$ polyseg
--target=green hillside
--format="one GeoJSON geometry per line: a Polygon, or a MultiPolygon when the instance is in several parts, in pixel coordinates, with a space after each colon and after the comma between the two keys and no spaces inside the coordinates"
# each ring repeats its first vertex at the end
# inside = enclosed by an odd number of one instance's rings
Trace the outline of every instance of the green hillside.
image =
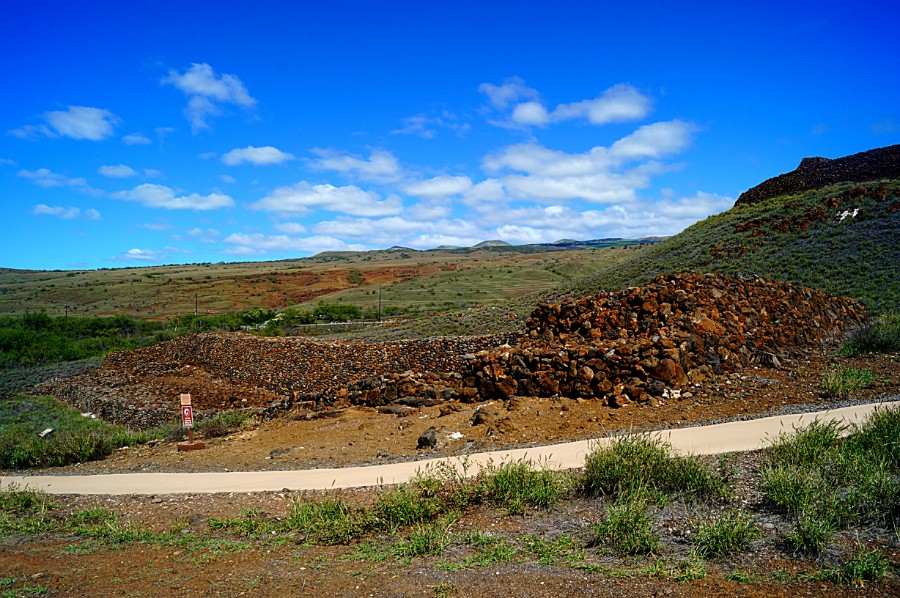
{"type": "Polygon", "coordinates": [[[751,204],[738,205],[726,212],[711,217],[621,263],[605,269],[573,285],[571,292],[582,295],[647,283],[655,274],[688,271],[733,274],[755,274],[766,278],[825,289],[838,295],[858,297],[873,313],[900,312],[900,179],[862,184],[846,183],[777,197],[751,204]]]}

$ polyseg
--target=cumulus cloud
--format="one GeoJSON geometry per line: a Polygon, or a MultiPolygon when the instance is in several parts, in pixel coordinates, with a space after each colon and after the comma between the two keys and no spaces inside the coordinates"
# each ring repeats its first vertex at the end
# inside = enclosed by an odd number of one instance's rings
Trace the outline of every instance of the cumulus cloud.
{"type": "Polygon", "coordinates": [[[162,185],[145,183],[129,190],[112,193],[113,198],[136,202],[146,207],[176,210],[182,209],[204,211],[219,209],[234,205],[234,200],[227,195],[216,193],[205,195],[193,194],[178,196],[173,189],[162,185]]]}
{"type": "Polygon", "coordinates": [[[119,164],[117,165],[104,165],[99,168],[98,171],[102,176],[113,178],[127,178],[137,176],[138,172],[132,168],[124,164],[119,164]]]}
{"type": "Polygon", "coordinates": [[[512,104],[517,103],[521,100],[538,100],[540,96],[537,90],[529,87],[525,84],[524,80],[518,77],[511,77],[506,79],[499,85],[488,83],[483,83],[479,86],[478,90],[487,96],[492,106],[498,109],[504,110],[512,104]]]}
{"type": "Polygon", "coordinates": [[[293,155],[282,151],[272,146],[266,146],[260,147],[248,146],[244,148],[235,148],[226,153],[221,157],[221,161],[227,165],[234,166],[244,163],[248,163],[256,165],[264,165],[277,164],[294,159],[293,155]]]}
{"type": "Polygon", "coordinates": [[[147,137],[141,133],[132,133],[125,135],[121,138],[123,143],[127,145],[143,145],[150,144],[151,140],[147,137]]]}
{"type": "MultiPolygon", "coordinates": [[[[690,143],[696,127],[690,123],[674,120],[643,126],[607,147],[598,146],[582,153],[569,153],[548,148],[536,143],[514,144],[485,157],[481,165],[488,172],[494,174],[511,173],[499,178],[483,191],[491,193],[484,198],[501,199],[503,191],[510,198],[547,199],[551,200],[580,199],[603,203],[618,203],[635,201],[637,190],[649,186],[651,177],[670,168],[657,160],[683,151],[690,143]]],[[[464,198],[470,205],[478,200],[477,195],[464,198]]]]}
{"type": "Polygon", "coordinates": [[[68,220],[82,218],[89,220],[101,220],[101,213],[94,208],[83,210],[77,207],[50,206],[43,204],[34,205],[33,212],[36,215],[46,215],[68,220]]]}
{"type": "Polygon", "coordinates": [[[276,189],[260,200],[251,205],[252,208],[264,211],[288,214],[305,214],[315,208],[359,216],[380,216],[400,213],[402,209],[402,200],[395,195],[382,199],[377,194],[363,190],[353,185],[339,187],[328,184],[312,185],[304,180],[295,184],[276,189]]]}
{"type": "Polygon", "coordinates": [[[132,248],[124,253],[114,257],[113,259],[119,260],[136,261],[158,261],[162,258],[163,254],[158,251],[148,249],[132,248]]]}
{"type": "Polygon", "coordinates": [[[462,245],[472,245],[485,239],[482,229],[470,222],[460,219],[443,219],[413,220],[407,214],[402,217],[394,216],[374,219],[341,217],[331,221],[320,222],[315,227],[315,232],[324,235],[361,240],[371,247],[385,247],[401,245],[417,248],[428,248],[443,244],[462,245]]]}
{"type": "Polygon", "coordinates": [[[207,122],[208,118],[222,113],[221,105],[233,104],[246,109],[252,107],[258,102],[249,93],[243,83],[236,75],[228,74],[217,75],[212,67],[205,63],[193,63],[184,73],[173,69],[161,80],[161,84],[174,86],[187,95],[189,99],[185,114],[190,122],[194,133],[211,128],[207,122]]]}
{"type": "Polygon", "coordinates": [[[605,90],[602,94],[595,99],[560,105],[553,111],[552,120],[557,121],[579,118],[584,118],[593,125],[601,125],[610,123],[637,120],[645,117],[650,112],[652,105],[650,98],[642,94],[633,86],[626,84],[619,84],[605,90]]]}
{"type": "Polygon", "coordinates": [[[425,198],[443,198],[461,194],[469,190],[473,185],[471,179],[466,176],[460,176],[440,175],[430,179],[410,182],[403,184],[402,188],[405,193],[418,197],[425,198]]]}
{"type": "Polygon", "coordinates": [[[648,115],[652,107],[651,99],[629,84],[617,84],[607,89],[595,98],[569,103],[560,104],[551,110],[545,105],[537,91],[525,85],[521,79],[509,80],[502,85],[482,84],[479,89],[489,97],[492,107],[502,112],[509,110],[509,121],[492,121],[493,124],[508,127],[521,127],[544,126],[569,120],[582,119],[592,124],[597,125],[638,120],[648,115]]]}
{"type": "Polygon", "coordinates": [[[372,150],[367,159],[325,148],[315,148],[311,151],[319,158],[309,162],[310,166],[315,169],[333,171],[362,180],[383,183],[398,181],[402,175],[402,170],[398,160],[391,152],[380,150],[372,150]]]}
{"type": "Polygon", "coordinates": [[[91,107],[79,106],[68,106],[67,110],[46,112],[43,116],[45,123],[38,125],[26,125],[8,132],[13,135],[21,138],[48,137],[68,137],[72,139],[97,141],[105,139],[113,135],[115,127],[121,123],[121,119],[108,110],[91,107]]]}
{"type": "Polygon", "coordinates": [[[258,233],[253,234],[235,233],[227,237],[224,242],[234,246],[224,251],[229,254],[238,255],[263,255],[271,253],[288,252],[316,253],[324,251],[361,251],[366,249],[365,245],[348,244],[341,240],[334,237],[325,236],[293,237],[286,235],[266,235],[258,233]]]}

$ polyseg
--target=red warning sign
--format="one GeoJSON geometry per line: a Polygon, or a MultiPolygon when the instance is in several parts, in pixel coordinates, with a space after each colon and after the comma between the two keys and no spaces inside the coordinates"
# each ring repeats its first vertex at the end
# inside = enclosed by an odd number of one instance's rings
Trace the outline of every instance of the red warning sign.
{"type": "Polygon", "coordinates": [[[193,421],[192,406],[187,405],[181,407],[182,419],[184,428],[193,428],[193,421]]]}

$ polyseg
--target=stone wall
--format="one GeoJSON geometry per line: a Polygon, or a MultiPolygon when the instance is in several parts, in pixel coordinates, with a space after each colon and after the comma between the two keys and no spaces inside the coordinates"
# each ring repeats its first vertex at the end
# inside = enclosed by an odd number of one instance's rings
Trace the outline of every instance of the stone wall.
{"type": "Polygon", "coordinates": [[[741,194],[735,205],[756,203],[766,199],[805,190],[818,188],[842,182],[861,182],[900,178],[900,144],[876,149],[833,160],[821,157],[804,158],[796,170],[767,180],[759,185],[741,194]]]}
{"type": "Polygon", "coordinates": [[[468,402],[527,396],[598,399],[615,408],[630,402],[650,403],[669,392],[754,363],[777,366],[799,348],[832,340],[865,320],[864,308],[853,299],[834,297],[826,292],[759,279],[715,275],[685,274],[659,276],[649,285],[557,304],[539,304],[527,321],[525,333],[519,337],[453,337],[380,343],[332,342],[293,338],[264,338],[243,334],[204,334],[187,336],[154,347],[109,355],[101,368],[75,377],[50,381],[37,389],[111,421],[142,428],[167,422],[177,415],[178,393],[191,392],[199,417],[226,409],[252,408],[267,416],[299,409],[310,411],[361,405],[387,410],[460,400],[468,402]]]}

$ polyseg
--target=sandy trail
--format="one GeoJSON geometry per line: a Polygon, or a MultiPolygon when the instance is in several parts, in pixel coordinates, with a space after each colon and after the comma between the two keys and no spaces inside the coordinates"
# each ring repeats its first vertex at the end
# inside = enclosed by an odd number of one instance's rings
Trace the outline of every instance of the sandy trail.
{"type": "MultiPolygon", "coordinates": [[[[143,473],[52,476],[0,476],[0,487],[13,484],[54,494],[142,495],[297,490],[323,490],[333,488],[350,488],[405,483],[420,472],[447,463],[462,471],[464,463],[459,456],[368,466],[322,469],[275,471],[175,473],[143,473]]],[[[900,402],[885,402],[860,405],[824,411],[779,416],[654,432],[656,436],[670,443],[677,452],[704,455],[754,450],[763,447],[780,433],[816,420],[861,423],[877,409],[898,406],[900,402]]],[[[482,465],[527,459],[553,468],[566,469],[582,467],[587,454],[597,444],[610,442],[608,437],[546,446],[471,454],[465,457],[467,474],[474,475],[482,465]]]]}

